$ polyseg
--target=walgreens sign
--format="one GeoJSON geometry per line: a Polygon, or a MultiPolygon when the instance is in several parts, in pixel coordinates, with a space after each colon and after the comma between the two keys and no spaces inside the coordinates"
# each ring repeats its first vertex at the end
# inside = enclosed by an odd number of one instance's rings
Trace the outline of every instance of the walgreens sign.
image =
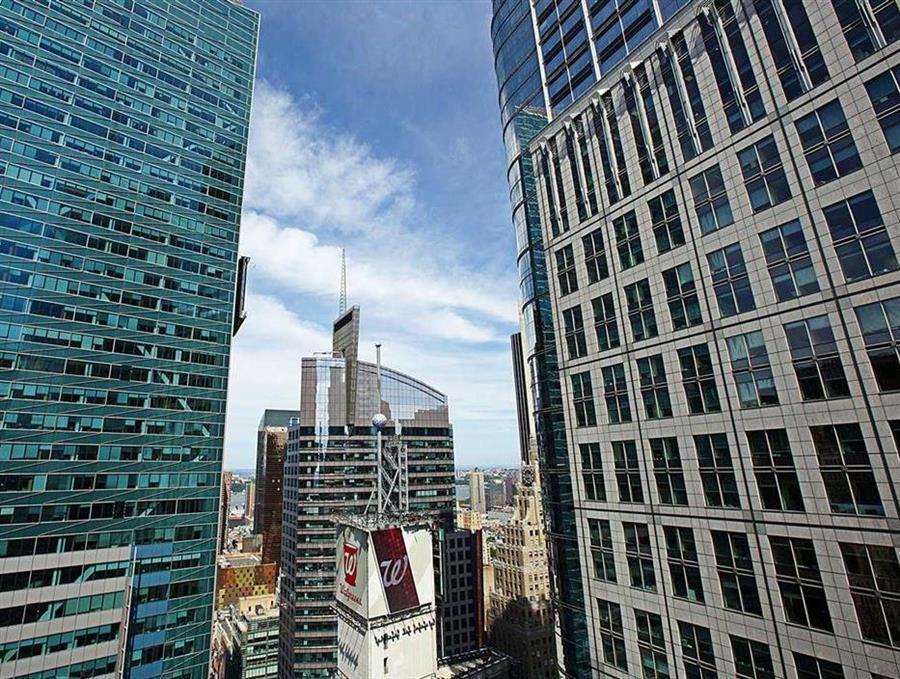
{"type": "Polygon", "coordinates": [[[403,533],[399,527],[371,532],[371,539],[373,544],[382,584],[390,613],[395,613],[405,610],[418,607],[420,603],[403,533]]]}

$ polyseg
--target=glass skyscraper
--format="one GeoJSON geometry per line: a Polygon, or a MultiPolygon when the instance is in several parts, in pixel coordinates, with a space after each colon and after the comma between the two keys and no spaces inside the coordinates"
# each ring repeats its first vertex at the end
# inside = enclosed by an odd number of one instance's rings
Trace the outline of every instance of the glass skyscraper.
{"type": "MultiPolygon", "coordinates": [[[[378,461],[373,415],[380,412],[388,418],[383,431],[385,444],[400,447],[407,511],[442,528],[452,528],[455,503],[453,435],[447,396],[411,376],[389,368],[358,360],[360,309],[354,306],[333,323],[333,353],[302,358],[299,418],[289,425],[287,455],[284,466],[282,549],[280,570],[281,644],[279,676],[307,679],[324,679],[336,676],[339,654],[356,655],[359,649],[338,646],[335,601],[335,522],[342,514],[359,516],[377,513],[378,461]]],[[[435,654],[435,647],[421,652],[435,654]]]]}
{"type": "Polygon", "coordinates": [[[900,225],[897,199],[900,140],[900,15],[896,0],[496,1],[493,33],[522,284],[524,349],[531,371],[565,672],[575,677],[879,678],[900,676],[900,576],[897,483],[900,413],[900,225]],[[544,419],[551,403],[559,405],[559,431],[544,419]]]}
{"type": "Polygon", "coordinates": [[[0,451],[0,671],[5,677],[99,677],[118,671],[130,678],[206,679],[209,654],[225,407],[231,337],[243,314],[235,295],[242,268],[237,253],[246,145],[258,30],[257,14],[227,0],[1,0],[0,5],[0,451]]]}

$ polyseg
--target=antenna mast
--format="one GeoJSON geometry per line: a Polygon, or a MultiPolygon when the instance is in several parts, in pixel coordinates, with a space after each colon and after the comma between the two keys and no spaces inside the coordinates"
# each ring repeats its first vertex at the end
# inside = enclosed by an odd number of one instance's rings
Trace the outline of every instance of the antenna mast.
{"type": "Polygon", "coordinates": [[[341,248],[341,277],[339,303],[339,317],[344,315],[347,310],[347,290],[346,267],[346,262],[345,249],[341,248]]]}

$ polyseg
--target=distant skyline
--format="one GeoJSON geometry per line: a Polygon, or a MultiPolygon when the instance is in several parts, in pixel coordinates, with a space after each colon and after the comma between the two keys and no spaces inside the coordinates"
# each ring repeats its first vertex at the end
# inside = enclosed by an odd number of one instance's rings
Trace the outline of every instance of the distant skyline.
{"type": "Polygon", "coordinates": [[[240,252],[252,256],[248,296],[248,320],[234,341],[226,439],[225,468],[254,467],[256,427],[265,408],[298,408],[300,357],[331,349],[330,326],[338,310],[341,246],[347,251],[349,302],[362,306],[361,358],[374,361],[374,342],[382,341],[384,364],[415,375],[449,396],[458,465],[517,464],[518,446],[508,335],[517,330],[514,250],[489,35],[490,5],[484,2],[425,3],[400,1],[388,3],[248,1],[261,15],[260,51],[249,148],[240,252]]]}

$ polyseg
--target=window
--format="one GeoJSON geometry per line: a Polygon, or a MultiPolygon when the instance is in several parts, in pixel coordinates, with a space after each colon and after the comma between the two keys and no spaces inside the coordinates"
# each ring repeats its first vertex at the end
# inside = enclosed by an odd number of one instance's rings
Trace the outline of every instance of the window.
{"type": "Polygon", "coordinates": [[[551,228],[551,232],[554,237],[560,235],[559,219],[556,207],[555,190],[553,183],[553,179],[551,175],[549,154],[547,151],[540,153],[540,173],[544,181],[544,187],[547,203],[547,210],[551,228]]]}
{"type": "Polygon", "coordinates": [[[628,315],[634,341],[652,338],[658,336],[658,331],[648,278],[626,286],[624,290],[628,309],[628,315]]]}
{"type": "Polygon", "coordinates": [[[845,279],[850,282],[875,276],[898,269],[897,260],[878,206],[871,191],[867,191],[824,208],[824,214],[845,279]]]}
{"type": "Polygon", "coordinates": [[[718,165],[715,165],[689,179],[695,211],[703,234],[707,234],[732,224],[734,220],[721,171],[718,165]]]}
{"type": "Polygon", "coordinates": [[[844,679],[843,670],[839,664],[795,652],[793,653],[798,679],[844,679]]]}
{"type": "Polygon", "coordinates": [[[775,675],[769,647],[764,643],[736,636],[730,634],[730,639],[735,666],[736,676],[748,679],[775,679],[775,675]]]}
{"type": "Polygon", "coordinates": [[[839,101],[835,99],[809,114],[798,119],[795,124],[814,183],[818,186],[861,168],[861,161],[854,141],[839,101]]]}
{"type": "Polygon", "coordinates": [[[612,445],[619,498],[619,502],[628,503],[643,503],[643,496],[640,467],[637,454],[636,445],[632,439],[624,441],[613,441],[612,445]]]}
{"type": "Polygon", "coordinates": [[[633,210],[613,219],[613,227],[616,239],[616,245],[622,269],[626,270],[643,262],[644,258],[635,211],[633,210]]]}
{"type": "Polygon", "coordinates": [[[616,583],[616,574],[614,554],[615,552],[612,539],[610,521],[603,519],[588,519],[594,574],[596,578],[610,582],[616,583]]]}
{"type": "Polygon", "coordinates": [[[583,318],[580,305],[562,311],[565,331],[565,338],[569,360],[584,357],[587,353],[586,341],[585,337],[583,318]]]}
{"type": "Polygon", "coordinates": [[[721,407],[714,376],[711,358],[708,348],[704,343],[677,350],[681,369],[684,392],[688,403],[689,413],[694,414],[720,412],[721,407]]]}
{"type": "Polygon", "coordinates": [[[839,543],[862,636],[867,640],[900,647],[900,567],[894,547],[848,543],[839,543]]]}
{"type": "Polygon", "coordinates": [[[776,576],[787,621],[796,624],[829,632],[833,631],[824,589],[813,544],[810,540],[799,538],[768,536],[772,550],[776,576]]]}
{"type": "Polygon", "coordinates": [[[799,220],[795,219],[772,229],[761,232],[760,238],[764,252],[767,266],[778,301],[783,301],[819,291],[819,286],[799,220]]]}
{"type": "Polygon", "coordinates": [[[557,144],[555,139],[551,139],[549,143],[550,153],[550,157],[553,173],[554,185],[554,189],[558,205],[559,218],[562,232],[569,231],[569,224],[568,211],[566,203],[565,185],[563,181],[561,168],[560,157],[557,148],[557,144]]]}
{"type": "Polygon", "coordinates": [[[742,252],[739,244],[735,243],[724,248],[712,252],[707,255],[708,262],[710,267],[714,291],[720,313],[723,318],[755,309],[755,302],[748,274],[742,252]]]}
{"type": "Polygon", "coordinates": [[[614,307],[613,293],[608,293],[592,300],[592,305],[594,316],[595,328],[599,350],[604,351],[621,346],[618,325],[614,307]]]}
{"type": "Polygon", "coordinates": [[[662,272],[666,292],[667,303],[674,330],[679,330],[702,323],[702,317],[695,283],[690,264],[687,262],[662,272]]]}
{"type": "Polygon", "coordinates": [[[604,394],[609,424],[617,424],[632,421],[626,380],[624,370],[624,364],[620,363],[602,368],[602,374],[604,389],[604,394]]]}
{"type": "Polygon", "coordinates": [[[586,371],[581,373],[571,374],[571,381],[573,392],[573,403],[575,411],[577,427],[596,426],[596,419],[590,373],[586,371]]]}
{"type": "Polygon", "coordinates": [[[595,126],[598,132],[597,138],[606,181],[606,186],[610,204],[614,204],[631,193],[625,158],[618,126],[618,119],[611,94],[601,95],[601,101],[595,113],[595,126]]]}
{"type": "Polygon", "coordinates": [[[866,89],[886,141],[892,153],[900,152],[900,66],[896,66],[865,83],[866,89]]]}
{"type": "Polygon", "coordinates": [[[658,251],[660,254],[685,244],[685,239],[674,191],[670,189],[648,202],[652,227],[658,251]]]}
{"type": "Polygon", "coordinates": [[[740,502],[732,460],[726,435],[721,433],[695,435],[693,438],[707,507],[716,507],[739,508],[740,502]]]}
{"type": "Polygon", "coordinates": [[[557,278],[560,290],[562,296],[569,294],[578,290],[578,284],[573,250],[571,245],[567,245],[555,252],[557,268],[557,278]]]}
{"type": "Polygon", "coordinates": [[[704,599],[701,576],[696,546],[692,529],[683,527],[674,527],[666,526],[664,530],[667,549],[668,562],[674,590],[675,596],[697,602],[703,603],[704,599]]]}
{"type": "Polygon", "coordinates": [[[609,277],[609,271],[606,253],[601,229],[597,229],[582,238],[585,255],[585,265],[587,270],[589,285],[605,279],[609,277]]]}
{"type": "Polygon", "coordinates": [[[711,535],[713,540],[719,578],[725,607],[745,613],[760,616],[762,613],[749,545],[746,535],[739,533],[712,531],[711,535]]]}
{"type": "Polygon", "coordinates": [[[736,133],[765,115],[765,109],[732,5],[726,0],[716,0],[714,11],[702,16],[700,21],[703,39],[712,67],[713,71],[731,133],[736,133]]]}
{"type": "Polygon", "coordinates": [[[653,438],[649,440],[653,460],[654,470],[659,497],[662,504],[687,506],[688,502],[682,466],[677,439],[673,436],[663,438],[653,438]]]}
{"type": "Polygon", "coordinates": [[[656,591],[655,573],[653,563],[651,544],[647,525],[634,523],[624,522],[623,527],[625,537],[626,555],[629,571],[631,586],[645,590],[656,591]]]}
{"type": "Polygon", "coordinates": [[[780,404],[775,385],[768,354],[762,332],[756,331],[727,338],[727,345],[741,408],[754,408],[780,404]]]}
{"type": "Polygon", "coordinates": [[[641,663],[644,679],[668,679],[670,675],[666,653],[666,646],[663,625],[659,615],[635,609],[634,611],[638,638],[638,645],[641,657],[641,663]]]}
{"type": "Polygon", "coordinates": [[[585,133],[585,123],[581,117],[575,120],[574,128],[577,141],[581,166],[585,181],[587,196],[588,207],[592,215],[597,212],[598,207],[593,166],[591,155],[588,149],[588,145],[585,133]]]}
{"type": "Polygon", "coordinates": [[[579,165],[580,158],[576,156],[575,145],[575,141],[573,138],[574,132],[567,130],[564,135],[565,139],[566,153],[573,184],[575,194],[576,210],[579,222],[586,220],[589,215],[585,200],[585,196],[582,185],[581,169],[579,165]]]}
{"type": "Polygon", "coordinates": [[[662,52],[662,58],[660,63],[662,75],[673,113],[676,130],[683,157],[686,162],[712,146],[712,139],[699,87],[698,87],[689,52],[682,32],[671,37],[671,45],[662,52]]]}
{"type": "Polygon", "coordinates": [[[787,100],[791,101],[803,93],[828,79],[829,74],[802,2],[782,2],[778,0],[754,0],[754,5],[762,25],[775,64],[778,77],[787,100]]]}
{"type": "Polygon", "coordinates": [[[840,513],[884,516],[884,511],[861,429],[857,423],[810,427],[817,454],[820,469],[832,512],[840,513]]]}
{"type": "Polygon", "coordinates": [[[714,649],[709,629],[698,625],[693,625],[683,621],[678,621],[679,632],[680,636],[685,674],[688,679],[717,679],[717,675],[714,649]]]}
{"type": "Polygon", "coordinates": [[[606,494],[602,466],[600,443],[587,443],[579,444],[582,466],[582,476],[587,500],[605,502],[606,494]]]}
{"type": "Polygon", "coordinates": [[[603,662],[616,667],[624,671],[628,670],[626,654],[624,633],[620,606],[615,603],[598,599],[599,617],[598,615],[603,662]]]}
{"type": "Polygon", "coordinates": [[[786,511],[804,511],[804,504],[786,430],[782,429],[748,431],[747,434],[756,480],[764,509],[786,511]]]}
{"type": "Polygon", "coordinates": [[[754,213],[758,212],[778,204],[790,198],[791,193],[774,137],[770,135],[738,152],[738,157],[746,190],[754,213]]]}
{"type": "Polygon", "coordinates": [[[870,0],[869,4],[877,26],[870,24],[869,16],[864,16],[859,3],[854,0],[832,0],[832,4],[853,57],[857,62],[873,54],[878,50],[897,39],[900,29],[900,13],[895,2],[888,0],[870,0]]]}
{"type": "Polygon", "coordinates": [[[669,170],[658,119],[652,94],[643,65],[635,66],[633,77],[626,77],[623,81],[624,99],[637,149],[638,163],[644,183],[649,184],[669,170]]]}
{"type": "Polygon", "coordinates": [[[646,417],[650,420],[672,416],[671,403],[666,378],[662,354],[637,359],[637,365],[640,381],[641,396],[644,404],[646,417]]]}
{"type": "Polygon", "coordinates": [[[827,317],[823,315],[787,324],[784,327],[798,383],[804,400],[847,397],[851,394],[841,361],[838,355],[837,345],[827,317]]]}
{"type": "Polygon", "coordinates": [[[900,296],[880,302],[876,302],[858,307],[855,310],[875,379],[881,391],[894,391],[900,389],[900,296]]]}

